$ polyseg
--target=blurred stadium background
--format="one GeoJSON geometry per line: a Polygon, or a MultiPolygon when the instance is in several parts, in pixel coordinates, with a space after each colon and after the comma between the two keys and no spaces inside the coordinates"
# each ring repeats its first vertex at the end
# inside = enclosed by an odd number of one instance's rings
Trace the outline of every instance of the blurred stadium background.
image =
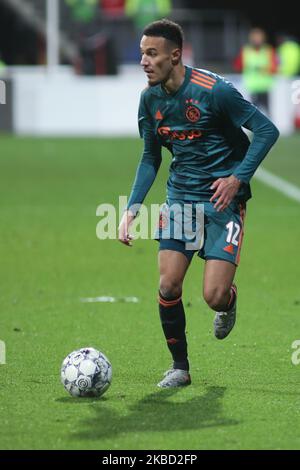
{"type": "MultiPolygon", "coordinates": [[[[247,95],[240,75],[235,73],[234,60],[246,41],[251,26],[259,26],[266,31],[268,40],[278,52],[279,36],[288,37],[299,43],[299,30],[296,16],[287,4],[283,10],[278,4],[261,10],[257,2],[250,2],[246,5],[232,1],[217,1],[212,5],[209,1],[172,0],[0,0],[0,57],[2,62],[0,76],[5,77],[8,97],[6,106],[1,113],[0,129],[24,135],[92,135],[117,135],[137,135],[136,114],[140,90],[144,87],[145,79],[139,67],[139,43],[141,31],[145,24],[155,19],[166,16],[181,23],[185,30],[186,40],[184,55],[185,63],[214,71],[227,77],[247,95]]],[[[300,61],[290,77],[282,75],[278,66],[274,85],[270,94],[270,115],[283,134],[291,134],[300,124],[300,110],[291,102],[292,82],[299,71],[300,61]]]]}
{"type": "MultiPolygon", "coordinates": [[[[249,203],[241,265],[237,274],[239,289],[239,311],[237,325],[230,338],[221,344],[213,338],[211,313],[201,297],[201,262],[195,260],[187,276],[184,299],[187,310],[188,338],[193,375],[193,386],[174,394],[157,392],[155,385],[170,362],[157,315],[157,244],[153,241],[136,240],[131,250],[112,240],[97,240],[96,235],[96,207],[103,202],[118,205],[118,196],[129,193],[143,144],[137,137],[137,110],[140,93],[145,86],[145,77],[139,65],[139,43],[141,30],[145,23],[159,17],[169,17],[182,24],[186,33],[185,62],[226,76],[245,93],[243,75],[235,72],[235,61],[253,25],[266,30],[269,42],[278,53],[279,36],[283,35],[299,45],[299,17],[292,2],[264,4],[263,11],[258,2],[157,0],[0,0],[0,183],[1,199],[0,222],[0,339],[6,347],[6,365],[0,356],[0,449],[299,449],[299,366],[291,362],[292,343],[299,338],[300,325],[299,262],[298,248],[300,236],[300,165],[299,104],[293,104],[291,96],[299,97],[299,71],[296,58],[291,71],[284,74],[279,61],[270,95],[270,115],[281,131],[281,138],[263,164],[264,170],[281,177],[269,186],[265,178],[253,180],[253,200],[249,203]],[[100,348],[111,360],[114,374],[111,388],[101,401],[69,398],[58,380],[61,360],[71,351],[89,345],[100,348]],[[80,299],[113,296],[121,301],[113,303],[83,303],[80,299]],[[125,303],[127,296],[138,297],[139,303],[125,303]]],[[[164,202],[169,160],[166,156],[146,204],[164,202]]]]}

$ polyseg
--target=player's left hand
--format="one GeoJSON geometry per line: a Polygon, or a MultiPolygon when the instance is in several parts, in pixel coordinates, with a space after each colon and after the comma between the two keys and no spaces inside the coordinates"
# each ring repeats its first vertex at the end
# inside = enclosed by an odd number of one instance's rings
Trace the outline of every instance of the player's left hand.
{"type": "Polygon", "coordinates": [[[209,202],[213,202],[217,199],[213,207],[218,211],[222,211],[228,207],[237,193],[241,184],[241,181],[237,179],[234,175],[230,175],[232,176],[217,179],[210,188],[215,190],[215,191],[209,202]]]}

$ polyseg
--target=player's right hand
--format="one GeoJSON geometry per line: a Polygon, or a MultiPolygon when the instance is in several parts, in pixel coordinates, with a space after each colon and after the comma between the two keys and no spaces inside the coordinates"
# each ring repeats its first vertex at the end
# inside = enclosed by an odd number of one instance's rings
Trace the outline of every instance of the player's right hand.
{"type": "Polygon", "coordinates": [[[125,211],[122,217],[119,227],[119,233],[118,238],[120,242],[126,245],[131,247],[132,245],[133,236],[129,234],[129,229],[135,217],[132,213],[132,212],[128,210],[126,211],[125,211]]]}

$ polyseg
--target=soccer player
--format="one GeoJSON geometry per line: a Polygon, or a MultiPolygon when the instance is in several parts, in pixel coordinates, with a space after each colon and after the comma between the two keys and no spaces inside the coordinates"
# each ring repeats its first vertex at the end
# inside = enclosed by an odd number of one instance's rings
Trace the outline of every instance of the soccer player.
{"type": "MultiPolygon", "coordinates": [[[[144,149],[128,203],[119,227],[119,241],[131,247],[130,227],[156,176],[161,163],[161,150],[163,146],[169,149],[172,155],[169,178],[167,184],[167,199],[160,215],[160,227],[158,231],[160,284],[159,289],[159,310],[162,327],[173,361],[173,367],[165,373],[158,387],[177,387],[191,384],[185,328],[186,323],[182,295],[183,280],[195,252],[205,261],[203,295],[209,307],[215,312],[214,331],[216,338],[223,339],[229,334],[235,324],[237,299],[237,289],[233,281],[239,260],[243,233],[246,202],[251,196],[249,182],[255,171],[279,136],[279,132],[272,122],[253,105],[244,99],[232,84],[219,75],[206,70],[185,66],[182,62],[183,32],[179,25],[166,18],[152,23],[145,28],[141,40],[141,63],[148,80],[148,87],[141,94],[138,119],[140,134],[144,141],[144,149]],[[178,222],[178,213],[171,210],[175,203],[183,208],[188,203],[194,209],[200,202],[204,208],[204,228],[202,244],[196,249],[190,248],[183,234],[182,239],[174,234],[174,228],[178,222]],[[254,132],[251,145],[241,126],[254,132]],[[166,227],[171,225],[170,237],[163,237],[166,227]]],[[[191,217],[194,225],[195,211],[191,217]]]]}

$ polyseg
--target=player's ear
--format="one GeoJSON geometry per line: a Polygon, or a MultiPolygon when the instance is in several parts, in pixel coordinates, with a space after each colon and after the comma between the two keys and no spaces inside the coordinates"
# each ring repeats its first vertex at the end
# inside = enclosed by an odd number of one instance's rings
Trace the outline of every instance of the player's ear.
{"type": "Polygon", "coordinates": [[[182,53],[181,49],[177,48],[172,51],[171,61],[174,66],[179,64],[181,60],[182,53]]]}

